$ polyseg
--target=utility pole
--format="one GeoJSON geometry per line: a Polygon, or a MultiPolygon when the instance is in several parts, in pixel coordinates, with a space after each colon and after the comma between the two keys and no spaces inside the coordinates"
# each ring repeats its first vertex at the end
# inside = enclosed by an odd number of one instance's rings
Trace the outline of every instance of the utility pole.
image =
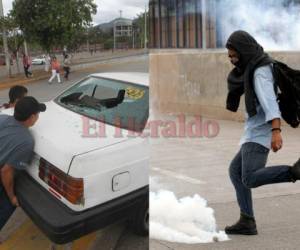
{"type": "Polygon", "coordinates": [[[26,40],[24,38],[24,52],[27,57],[28,55],[28,48],[26,40]]]}
{"type": "Polygon", "coordinates": [[[116,19],[114,22],[113,29],[114,43],[114,52],[116,48],[116,36],[115,32],[116,28],[116,19]]]}
{"type": "Polygon", "coordinates": [[[17,72],[20,73],[19,58],[19,52],[17,48],[18,44],[17,46],[17,33],[18,35],[17,31],[18,32],[15,28],[14,32],[15,40],[15,46],[17,50],[16,53],[16,58],[17,72]]]}
{"type": "MultiPolygon", "coordinates": [[[[114,51],[116,48],[116,29],[117,19],[115,19],[113,27],[113,31],[114,43],[114,51]]],[[[121,19],[122,17],[122,12],[124,11],[120,10],[119,9],[120,17],[121,19]]]]}
{"type": "Polygon", "coordinates": [[[144,35],[144,48],[147,49],[147,5],[145,5],[145,15],[144,13],[145,17],[145,26],[144,30],[145,34],[144,35]]]}
{"type": "Polygon", "coordinates": [[[206,0],[202,0],[202,27],[202,49],[206,49],[207,48],[206,39],[206,18],[207,20],[206,13],[206,0]]]}
{"type": "Polygon", "coordinates": [[[90,53],[90,46],[89,39],[87,39],[86,45],[87,49],[87,53],[90,53]]]}
{"type": "MultiPolygon", "coordinates": [[[[6,67],[8,76],[11,77],[11,68],[9,54],[8,50],[7,37],[6,30],[4,26],[2,28],[2,32],[3,44],[5,56],[6,67]]],[[[4,17],[3,5],[2,0],[0,0],[0,17],[4,17]]]]}
{"type": "Polygon", "coordinates": [[[132,25],[132,40],[133,38],[132,48],[135,49],[135,37],[134,34],[135,36],[135,32],[132,25]]]}

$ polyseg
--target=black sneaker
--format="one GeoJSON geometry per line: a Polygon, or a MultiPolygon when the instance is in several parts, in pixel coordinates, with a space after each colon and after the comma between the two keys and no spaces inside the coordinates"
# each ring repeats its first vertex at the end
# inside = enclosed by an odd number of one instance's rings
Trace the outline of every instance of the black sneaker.
{"type": "Polygon", "coordinates": [[[241,214],[240,218],[238,222],[231,226],[226,226],[225,229],[225,233],[228,234],[251,235],[257,235],[256,223],[254,217],[249,216],[241,213],[241,214]]]}
{"type": "Polygon", "coordinates": [[[296,163],[294,163],[293,167],[290,168],[290,171],[293,181],[300,180],[300,157],[296,163]]]}

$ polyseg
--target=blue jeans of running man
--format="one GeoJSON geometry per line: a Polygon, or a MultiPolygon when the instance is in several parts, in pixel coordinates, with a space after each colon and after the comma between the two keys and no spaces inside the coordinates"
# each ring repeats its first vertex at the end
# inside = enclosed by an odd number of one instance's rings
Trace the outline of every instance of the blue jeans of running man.
{"type": "Polygon", "coordinates": [[[6,193],[5,189],[0,182],[0,232],[10,217],[13,213],[15,211],[16,207],[12,205],[6,193]]]}
{"type": "Polygon", "coordinates": [[[229,170],[230,178],[235,188],[236,192],[237,199],[241,212],[250,216],[254,216],[252,201],[251,188],[255,188],[263,185],[270,184],[287,182],[291,182],[292,180],[289,169],[290,169],[290,166],[284,165],[278,166],[266,167],[267,160],[269,152],[269,149],[257,143],[249,142],[242,145],[240,150],[231,162],[229,170]]]}

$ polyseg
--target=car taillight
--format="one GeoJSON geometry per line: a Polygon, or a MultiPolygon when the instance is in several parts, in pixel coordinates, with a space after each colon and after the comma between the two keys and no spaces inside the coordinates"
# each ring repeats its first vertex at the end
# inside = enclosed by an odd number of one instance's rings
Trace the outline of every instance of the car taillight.
{"type": "Polygon", "coordinates": [[[41,157],[39,167],[39,177],[45,182],[54,190],[65,198],[69,201],[74,204],[84,204],[84,198],[83,193],[84,189],[83,178],[74,178],[68,175],[51,164],[41,157]]]}

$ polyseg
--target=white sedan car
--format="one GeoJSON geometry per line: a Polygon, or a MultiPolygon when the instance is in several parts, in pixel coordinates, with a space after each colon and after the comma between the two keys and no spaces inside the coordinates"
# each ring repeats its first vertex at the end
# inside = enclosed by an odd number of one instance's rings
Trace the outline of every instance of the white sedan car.
{"type": "Polygon", "coordinates": [[[46,63],[46,60],[44,56],[40,56],[42,57],[37,57],[32,60],[32,65],[42,65],[46,63]]]}
{"type": "Polygon", "coordinates": [[[60,244],[69,242],[119,220],[130,220],[133,229],[140,235],[148,235],[148,163],[149,159],[148,144],[148,139],[141,135],[145,129],[149,114],[149,99],[148,74],[140,73],[105,73],[91,75],[77,83],[48,103],[46,112],[40,114],[40,118],[32,130],[35,140],[34,158],[27,171],[19,174],[16,179],[16,192],[21,206],[29,216],[48,237],[54,242],[60,244]]]}

